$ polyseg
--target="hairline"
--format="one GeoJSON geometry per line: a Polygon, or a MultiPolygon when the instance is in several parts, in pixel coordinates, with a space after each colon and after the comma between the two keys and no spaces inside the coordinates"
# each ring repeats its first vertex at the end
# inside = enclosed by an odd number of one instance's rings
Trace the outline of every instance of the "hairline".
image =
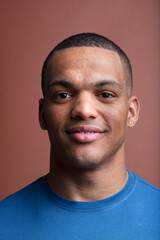
{"type": "Polygon", "coordinates": [[[132,70],[129,58],[127,56],[123,50],[118,46],[110,40],[106,38],[106,40],[109,40],[108,46],[107,43],[103,44],[96,44],[92,42],[88,44],[89,43],[78,43],[77,45],[65,46],[61,45],[65,40],[60,43],[50,52],[45,61],[43,65],[42,72],[42,90],[44,98],[45,96],[45,90],[44,83],[46,76],[45,76],[48,70],[48,65],[51,60],[56,52],[59,51],[70,48],[79,47],[87,47],[100,48],[112,51],[118,54],[119,57],[121,62],[124,75],[126,90],[128,99],[129,98],[131,97],[133,84],[132,79],[132,70]]]}

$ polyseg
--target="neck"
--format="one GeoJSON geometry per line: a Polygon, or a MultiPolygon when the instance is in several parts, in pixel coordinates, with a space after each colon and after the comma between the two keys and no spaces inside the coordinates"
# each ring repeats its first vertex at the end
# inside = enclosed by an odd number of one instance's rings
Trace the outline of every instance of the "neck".
{"type": "Polygon", "coordinates": [[[116,159],[112,159],[111,161],[106,164],[95,169],[90,170],[86,169],[82,169],[60,166],[60,164],[54,164],[54,167],[50,171],[47,178],[48,183],[52,190],[62,197],[72,200],[79,201],[94,201],[107,198],[114,195],[122,189],[125,185],[127,181],[128,177],[128,173],[126,170],[124,162],[124,157],[120,157],[117,162],[116,159]]]}

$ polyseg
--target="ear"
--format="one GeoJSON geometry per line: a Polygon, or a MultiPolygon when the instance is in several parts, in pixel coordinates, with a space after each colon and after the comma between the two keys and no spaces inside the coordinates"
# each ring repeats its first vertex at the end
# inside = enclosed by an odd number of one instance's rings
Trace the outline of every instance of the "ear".
{"type": "Polygon", "coordinates": [[[135,96],[133,96],[129,99],[128,104],[129,102],[128,117],[127,126],[130,127],[134,127],[137,122],[139,117],[140,105],[138,98],[135,96]]]}
{"type": "Polygon", "coordinates": [[[42,129],[45,130],[47,129],[45,117],[44,110],[44,99],[40,99],[39,102],[39,122],[42,129]]]}

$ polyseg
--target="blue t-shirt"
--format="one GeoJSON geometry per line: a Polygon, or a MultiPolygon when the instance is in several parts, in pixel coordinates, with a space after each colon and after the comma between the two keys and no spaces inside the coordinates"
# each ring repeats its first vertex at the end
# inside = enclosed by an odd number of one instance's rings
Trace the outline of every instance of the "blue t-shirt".
{"type": "Polygon", "coordinates": [[[23,189],[1,201],[0,206],[0,240],[70,240],[160,240],[160,190],[140,178],[135,174],[129,171],[129,178],[127,183],[123,189],[118,193],[106,199],[90,202],[79,202],[66,199],[53,192],[48,185],[46,180],[46,176],[42,177],[23,189]]]}

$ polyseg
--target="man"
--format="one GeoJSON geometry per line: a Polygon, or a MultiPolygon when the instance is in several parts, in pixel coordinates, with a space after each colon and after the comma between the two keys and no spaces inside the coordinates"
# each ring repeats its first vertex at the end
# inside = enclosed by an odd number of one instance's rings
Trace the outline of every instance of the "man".
{"type": "Polygon", "coordinates": [[[139,104],[138,98],[132,95],[132,72],[129,60],[125,53],[111,41],[102,36],[91,33],[85,33],[72,36],[59,44],[54,48],[45,61],[42,72],[42,89],[44,98],[39,101],[39,119],[41,128],[48,131],[51,144],[50,165],[50,171],[48,175],[39,179],[25,188],[2,201],[0,208],[0,239],[71,239],[75,240],[94,239],[99,240],[103,239],[156,240],[160,239],[160,193],[158,189],[141,179],[135,174],[125,168],[124,143],[127,127],[133,127],[138,120],[139,104]]]}

